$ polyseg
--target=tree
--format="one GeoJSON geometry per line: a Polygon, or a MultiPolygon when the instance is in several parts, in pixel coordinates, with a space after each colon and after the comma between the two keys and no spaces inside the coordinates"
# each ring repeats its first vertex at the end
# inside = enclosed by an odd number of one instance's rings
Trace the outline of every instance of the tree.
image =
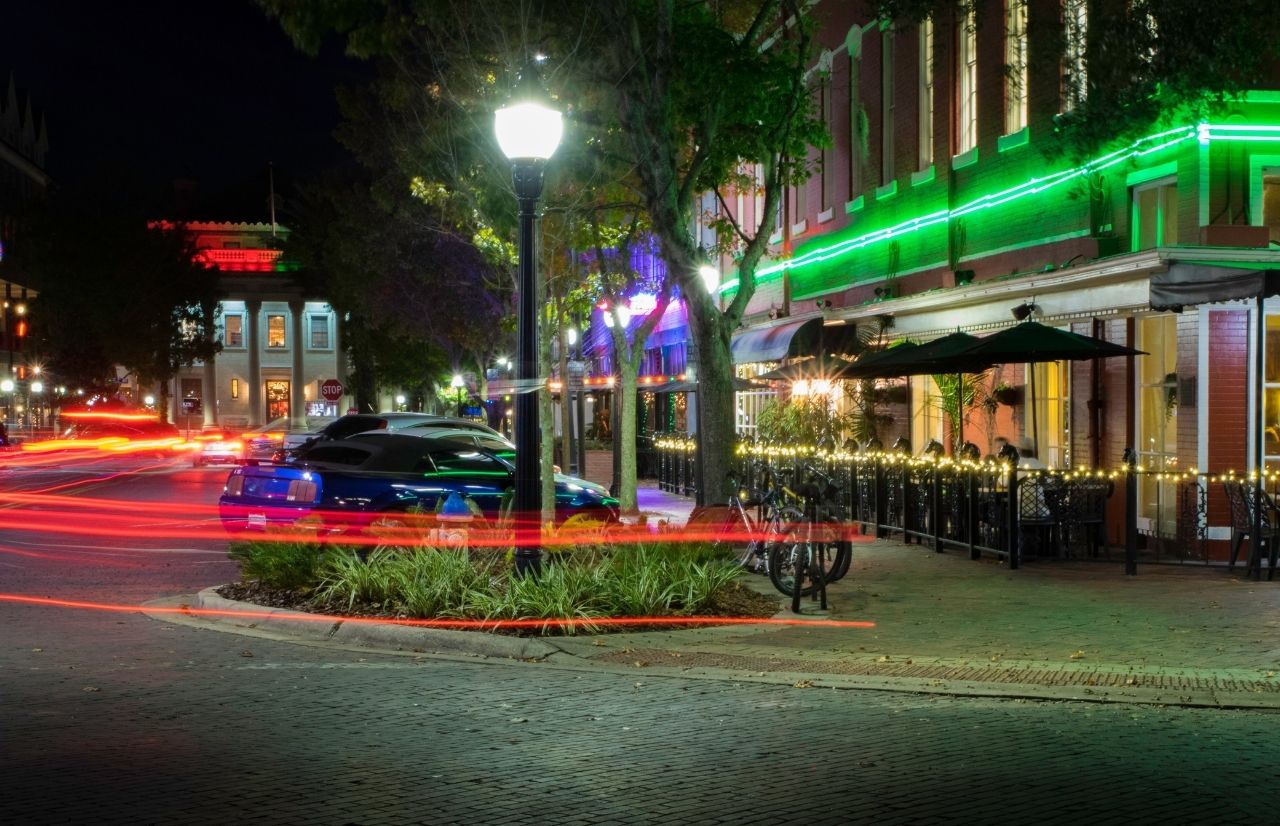
{"type": "MultiPolygon", "coordinates": [[[[1055,141],[1039,143],[1049,155],[1064,155],[1077,162],[1097,155],[1105,146],[1145,136],[1165,118],[1176,114],[1201,117],[1221,111],[1231,99],[1246,89],[1263,87],[1280,51],[1280,43],[1262,22],[1276,11],[1272,0],[1250,0],[1208,7],[1198,0],[1131,0],[1115,2],[1087,2],[1087,31],[1084,96],[1071,110],[1055,117],[1055,141]]],[[[976,27],[992,22],[980,0],[878,0],[874,10],[881,19],[914,23],[929,17],[960,20],[966,10],[973,10],[976,27]]],[[[1033,49],[1031,72],[1036,75],[1036,62],[1049,68],[1048,76],[1055,75],[1066,48],[1066,31],[1060,14],[1037,14],[1033,3],[1028,35],[1048,48],[1033,49]]]]}
{"type": "Polygon", "coordinates": [[[492,170],[506,170],[492,145],[491,114],[513,70],[542,53],[549,83],[570,105],[570,142],[555,165],[557,180],[547,200],[599,204],[591,195],[592,176],[600,169],[624,169],[635,206],[657,240],[669,274],[688,306],[691,331],[699,354],[699,401],[704,493],[714,498],[723,493],[734,442],[732,372],[729,343],[755,290],[755,271],[765,252],[784,187],[805,177],[808,146],[826,141],[805,85],[811,54],[807,6],[795,0],[748,0],[678,3],[671,0],[602,0],[588,5],[510,1],[478,5],[437,0],[332,3],[321,7],[282,0],[261,0],[300,44],[314,48],[325,31],[344,32],[350,53],[382,56],[400,70],[402,80],[384,86],[382,94],[424,138],[392,141],[403,158],[417,158],[495,228],[509,227],[514,214],[506,181],[493,186],[492,170]],[[720,217],[724,248],[736,255],[737,287],[724,306],[706,291],[698,271],[708,255],[691,236],[697,196],[712,190],[726,203],[730,192],[744,188],[763,189],[764,209],[755,226],[745,226],[726,208],[720,217]]]}
{"type": "Polygon", "coordinates": [[[192,247],[181,225],[148,224],[145,215],[126,205],[110,205],[100,194],[64,191],[55,194],[48,202],[37,205],[24,223],[26,230],[17,254],[5,264],[18,270],[39,293],[38,317],[32,328],[33,343],[50,359],[49,369],[63,383],[97,387],[114,380],[117,363],[135,374],[142,384],[154,382],[161,386],[160,418],[167,415],[170,382],[180,368],[214,355],[219,348],[212,335],[218,298],[217,270],[195,263],[192,247]]]}

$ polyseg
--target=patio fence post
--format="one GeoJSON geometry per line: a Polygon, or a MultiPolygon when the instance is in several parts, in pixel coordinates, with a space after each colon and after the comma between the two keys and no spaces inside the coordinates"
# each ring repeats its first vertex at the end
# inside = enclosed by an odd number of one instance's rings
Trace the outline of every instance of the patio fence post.
{"type": "Polygon", "coordinates": [[[1019,568],[1020,540],[1018,526],[1018,480],[1016,464],[1012,464],[1008,472],[1007,487],[1008,506],[1007,519],[1007,554],[1010,570],[1019,568]]]}
{"type": "Polygon", "coordinates": [[[877,457],[874,474],[874,490],[875,494],[874,513],[874,533],[877,538],[885,537],[884,525],[887,517],[887,509],[885,504],[886,480],[883,459],[877,457]]]}
{"type": "Polygon", "coordinates": [[[941,508],[940,503],[941,495],[941,473],[939,465],[936,461],[932,467],[931,490],[931,512],[930,516],[933,544],[935,552],[942,553],[943,549],[941,542],[941,508]]]}
{"type": "Polygon", "coordinates": [[[1123,459],[1126,469],[1125,494],[1125,575],[1137,575],[1137,553],[1138,535],[1137,528],[1138,482],[1136,468],[1136,451],[1131,447],[1124,450],[1123,459]]]}
{"type": "Polygon", "coordinates": [[[976,546],[977,524],[977,472],[971,468],[966,472],[967,478],[967,537],[970,559],[975,560],[980,559],[980,554],[976,546]]]}

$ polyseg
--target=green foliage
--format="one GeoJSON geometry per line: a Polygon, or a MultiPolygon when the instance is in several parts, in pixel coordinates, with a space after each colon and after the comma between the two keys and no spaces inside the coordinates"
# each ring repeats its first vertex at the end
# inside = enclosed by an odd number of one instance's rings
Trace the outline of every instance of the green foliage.
{"type": "Polygon", "coordinates": [[[932,379],[940,392],[937,402],[945,417],[950,434],[957,435],[961,432],[961,422],[968,423],[969,411],[976,407],[990,410],[988,384],[984,374],[947,374],[933,375],[932,379]]]}
{"type": "MultiPolygon", "coordinates": [[[[1055,120],[1055,144],[1042,144],[1049,154],[1063,154],[1076,162],[1095,156],[1106,146],[1144,136],[1175,111],[1192,118],[1222,112],[1242,90],[1265,87],[1269,65],[1280,53],[1280,44],[1266,25],[1259,25],[1275,12],[1271,0],[1250,0],[1213,6],[1209,15],[1202,0],[1130,0],[1126,2],[1088,2],[1088,31],[1085,57],[1087,86],[1083,100],[1055,120]]],[[[937,20],[958,18],[962,9],[975,9],[977,27],[1000,24],[1000,16],[980,14],[991,5],[969,0],[878,0],[873,11],[882,19],[913,22],[932,16],[937,20]]],[[[1059,14],[1037,15],[1033,7],[1028,35],[1040,45],[1031,49],[1031,60],[1048,65],[1030,67],[1033,74],[1056,71],[1066,46],[1064,26],[1059,14]]]]}
{"type": "Polygon", "coordinates": [[[324,569],[333,560],[322,545],[299,538],[234,542],[230,544],[227,552],[229,557],[240,565],[242,578],[259,581],[266,588],[309,591],[317,585],[324,569]]]}
{"type": "Polygon", "coordinates": [[[228,553],[241,564],[243,575],[269,586],[312,593],[314,604],[336,610],[374,610],[411,617],[473,618],[490,620],[545,619],[549,628],[560,618],[588,619],[593,617],[693,615],[705,610],[716,595],[736,578],[739,569],[725,562],[729,554],[706,543],[660,542],[637,544],[572,546],[549,558],[540,577],[517,577],[499,553],[420,547],[411,549],[382,547],[363,557],[353,548],[329,549],[303,541],[236,542],[228,553]]]}
{"type": "Polygon", "coordinates": [[[216,325],[217,271],[192,262],[193,249],[180,227],[148,227],[149,216],[140,205],[118,202],[115,192],[60,190],[47,201],[34,202],[19,222],[23,235],[0,269],[0,278],[11,270],[21,274],[8,276],[33,286],[39,293],[40,312],[32,325],[30,347],[48,357],[47,367],[68,384],[99,385],[104,378],[115,379],[114,364],[122,364],[145,384],[170,380],[180,368],[215,354],[219,348],[208,335],[216,325]]]}
{"type": "Polygon", "coordinates": [[[827,441],[838,445],[853,423],[849,414],[837,414],[825,395],[793,397],[785,402],[770,400],[764,404],[757,418],[758,437],[766,441],[783,444],[812,445],[827,441]]]}

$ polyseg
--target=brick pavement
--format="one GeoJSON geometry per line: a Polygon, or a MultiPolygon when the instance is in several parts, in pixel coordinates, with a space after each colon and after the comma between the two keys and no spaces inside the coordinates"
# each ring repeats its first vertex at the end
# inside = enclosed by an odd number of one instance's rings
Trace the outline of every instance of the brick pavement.
{"type": "Polygon", "coordinates": [[[467,663],[341,651],[237,637],[127,617],[112,632],[133,656],[118,659],[119,648],[65,643],[32,653],[30,643],[59,636],[45,608],[0,608],[0,663],[4,676],[6,711],[0,718],[0,794],[10,823],[158,823],[200,821],[267,823],[1080,823],[1274,823],[1275,780],[1280,751],[1272,716],[1252,712],[1013,701],[804,689],[783,686],[566,671],[542,665],[495,661],[467,663]]]}

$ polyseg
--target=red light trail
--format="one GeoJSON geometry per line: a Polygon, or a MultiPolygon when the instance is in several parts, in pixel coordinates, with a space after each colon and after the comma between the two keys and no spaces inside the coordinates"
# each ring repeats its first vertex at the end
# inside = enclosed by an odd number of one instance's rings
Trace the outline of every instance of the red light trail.
{"type": "Polygon", "coordinates": [[[378,618],[332,614],[312,614],[274,610],[239,611],[182,607],[152,607],[57,599],[0,593],[0,602],[38,606],[92,610],[116,613],[147,613],[198,617],[251,619],[286,618],[292,621],[306,621],[322,623],[342,622],[369,625],[392,624],[413,627],[470,630],[492,630],[502,628],[543,628],[548,626],[581,627],[684,626],[693,625],[770,625],[873,629],[875,622],[822,619],[724,617],[621,617],[496,620],[378,618]]]}

